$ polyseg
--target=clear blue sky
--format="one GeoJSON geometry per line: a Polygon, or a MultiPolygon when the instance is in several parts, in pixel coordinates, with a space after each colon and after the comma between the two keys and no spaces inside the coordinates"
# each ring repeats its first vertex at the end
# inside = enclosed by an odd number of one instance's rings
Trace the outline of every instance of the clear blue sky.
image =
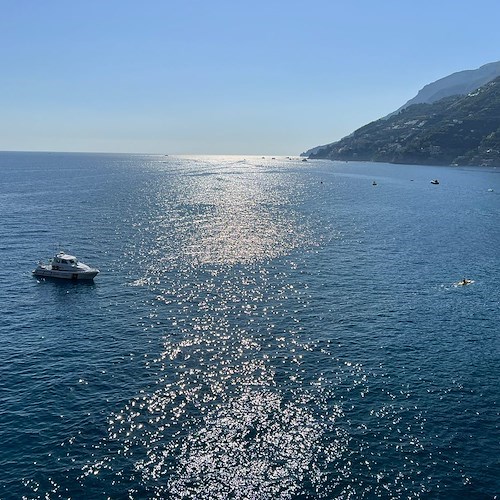
{"type": "Polygon", "coordinates": [[[359,127],[398,108],[426,84],[456,71],[475,68],[500,59],[500,0],[344,0],[202,0],[74,0],[2,0],[0,22],[1,77],[0,82],[0,150],[131,152],[182,154],[297,154],[313,146],[337,140],[359,127]]]}

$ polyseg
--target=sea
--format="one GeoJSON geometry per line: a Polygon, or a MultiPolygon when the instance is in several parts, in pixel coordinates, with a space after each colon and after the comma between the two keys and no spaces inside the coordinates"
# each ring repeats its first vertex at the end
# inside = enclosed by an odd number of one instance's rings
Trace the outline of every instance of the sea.
{"type": "Polygon", "coordinates": [[[500,496],[499,398],[500,334],[500,169],[489,167],[433,167],[253,156],[197,156],[0,152],[0,244],[3,266],[0,290],[0,499],[492,499],[500,496]],[[92,283],[35,278],[31,270],[62,249],[101,271],[92,283]]]}

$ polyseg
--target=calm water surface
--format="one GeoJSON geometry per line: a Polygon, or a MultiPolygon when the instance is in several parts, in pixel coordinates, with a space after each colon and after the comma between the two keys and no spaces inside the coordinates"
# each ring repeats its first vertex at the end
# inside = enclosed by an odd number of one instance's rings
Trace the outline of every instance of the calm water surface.
{"type": "Polygon", "coordinates": [[[499,355],[500,207],[500,171],[486,168],[465,169],[238,157],[186,157],[29,153],[0,153],[0,244],[5,269],[0,284],[0,498],[231,498],[235,499],[364,498],[493,498],[500,493],[498,378],[499,355]],[[102,269],[93,284],[37,280],[30,275],[37,262],[61,248],[102,269]],[[455,286],[464,276],[475,281],[467,287],[455,286]]]}

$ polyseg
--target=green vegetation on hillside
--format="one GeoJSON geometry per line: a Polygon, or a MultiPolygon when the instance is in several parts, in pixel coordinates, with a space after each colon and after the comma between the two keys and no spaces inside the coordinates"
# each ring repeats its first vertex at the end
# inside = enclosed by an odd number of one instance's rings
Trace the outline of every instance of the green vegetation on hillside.
{"type": "Polygon", "coordinates": [[[500,166],[500,77],[466,95],[448,97],[432,104],[419,104],[413,105],[386,119],[381,119],[361,127],[352,134],[311,154],[310,158],[327,158],[335,160],[352,160],[415,164],[452,165],[489,165],[500,166]]]}

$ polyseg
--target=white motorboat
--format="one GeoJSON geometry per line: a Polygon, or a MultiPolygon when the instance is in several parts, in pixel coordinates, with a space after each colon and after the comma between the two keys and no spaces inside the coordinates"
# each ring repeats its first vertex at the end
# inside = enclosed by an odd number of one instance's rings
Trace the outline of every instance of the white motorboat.
{"type": "Polygon", "coordinates": [[[33,272],[34,276],[66,279],[73,280],[93,280],[95,276],[99,273],[99,270],[91,267],[77,260],[75,256],[70,255],[60,252],[54,256],[49,264],[39,263],[37,267],[33,272]]]}

